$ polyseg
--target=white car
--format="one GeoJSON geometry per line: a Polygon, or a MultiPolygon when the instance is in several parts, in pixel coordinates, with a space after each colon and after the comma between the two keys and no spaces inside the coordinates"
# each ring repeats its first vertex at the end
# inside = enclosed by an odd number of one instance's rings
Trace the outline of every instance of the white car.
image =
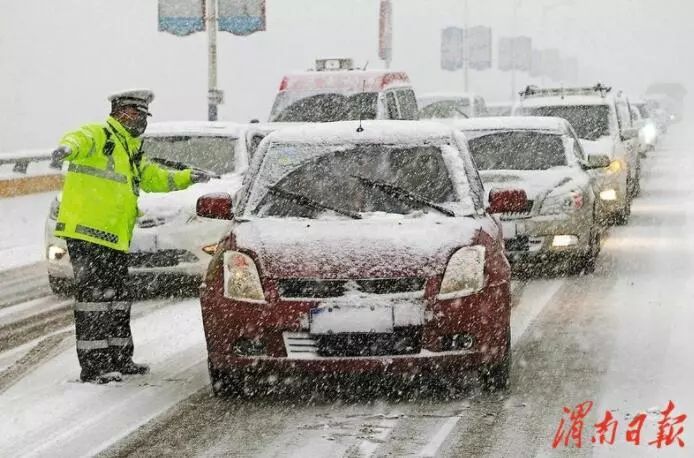
{"type": "Polygon", "coordinates": [[[640,187],[640,161],[638,153],[638,131],[633,124],[628,99],[620,93],[612,94],[611,88],[598,84],[593,87],[559,88],[538,88],[531,85],[523,91],[520,102],[514,107],[513,116],[550,116],[564,118],[570,123],[581,141],[583,149],[589,154],[606,155],[613,161],[605,172],[604,180],[607,185],[599,195],[603,205],[609,207],[611,215],[609,221],[619,224],[626,224],[630,214],[632,198],[638,194],[640,187]]]}
{"type": "Polygon", "coordinates": [[[470,93],[427,93],[417,97],[418,104],[420,109],[419,114],[420,119],[446,119],[467,118],[487,116],[487,110],[484,98],[478,95],[470,93]]]}
{"type": "Polygon", "coordinates": [[[468,120],[457,120],[450,123],[467,136],[470,151],[477,166],[486,192],[511,188],[524,190],[527,197],[527,207],[510,213],[500,214],[504,235],[506,252],[511,264],[560,266],[575,272],[582,270],[592,273],[599,250],[603,227],[600,223],[598,200],[596,196],[597,182],[591,170],[607,166],[610,160],[606,157],[586,157],[572,128],[565,119],[550,117],[488,117],[468,120]]]}
{"type": "MultiPolygon", "coordinates": [[[[138,204],[140,216],[137,221],[130,250],[129,273],[145,290],[166,288],[167,292],[188,291],[198,286],[221,235],[228,231],[228,222],[196,217],[196,201],[199,196],[213,192],[234,193],[240,188],[243,176],[248,164],[246,125],[232,123],[210,122],[170,122],[150,124],[144,138],[143,149],[148,157],[180,162],[217,173],[221,178],[193,185],[184,190],[167,193],[141,193],[138,204]]],[[[45,226],[45,240],[49,282],[54,293],[69,293],[73,284],[73,273],[65,240],[53,235],[60,201],[59,195],[52,204],[45,226]]]]}

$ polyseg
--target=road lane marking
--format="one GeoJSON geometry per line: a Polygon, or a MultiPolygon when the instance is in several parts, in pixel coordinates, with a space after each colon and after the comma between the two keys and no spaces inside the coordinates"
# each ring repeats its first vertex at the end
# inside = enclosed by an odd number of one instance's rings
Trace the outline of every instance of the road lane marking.
{"type": "Polygon", "coordinates": [[[389,414],[383,414],[383,419],[375,427],[381,430],[379,433],[367,439],[364,439],[359,445],[359,455],[363,457],[371,457],[376,451],[386,440],[397,425],[402,414],[398,412],[393,412],[389,414]]]}
{"type": "MultiPolygon", "coordinates": [[[[539,280],[527,283],[521,291],[518,303],[512,312],[511,329],[511,348],[515,347],[517,343],[538,315],[542,311],[565,282],[564,278],[554,280],[539,280]]],[[[461,416],[455,416],[446,420],[434,434],[429,442],[417,454],[421,457],[434,457],[460,420],[461,416]]]]}
{"type": "Polygon", "coordinates": [[[425,457],[434,457],[445,440],[455,427],[461,417],[459,415],[448,419],[444,423],[420,452],[418,456],[425,457]]]}
{"type": "Polygon", "coordinates": [[[540,280],[528,283],[522,291],[517,305],[513,310],[511,324],[511,346],[514,347],[530,325],[549,302],[565,282],[563,278],[553,280],[540,280]]]}

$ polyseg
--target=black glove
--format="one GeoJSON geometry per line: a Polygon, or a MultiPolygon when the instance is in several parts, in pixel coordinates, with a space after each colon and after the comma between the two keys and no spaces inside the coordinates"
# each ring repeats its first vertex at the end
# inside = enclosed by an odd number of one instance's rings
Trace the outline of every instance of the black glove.
{"type": "Polygon", "coordinates": [[[61,145],[51,153],[51,161],[49,167],[57,169],[62,169],[62,164],[65,158],[69,156],[72,152],[70,148],[66,146],[61,145]]]}
{"type": "Polygon", "coordinates": [[[211,177],[208,173],[198,170],[192,170],[191,173],[191,180],[193,184],[200,183],[204,183],[210,181],[211,177]]]}

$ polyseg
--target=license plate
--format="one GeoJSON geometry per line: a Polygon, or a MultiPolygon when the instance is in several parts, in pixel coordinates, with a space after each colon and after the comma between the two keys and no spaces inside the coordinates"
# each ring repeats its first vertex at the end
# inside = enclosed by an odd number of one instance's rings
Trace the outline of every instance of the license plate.
{"type": "Polygon", "coordinates": [[[512,221],[501,221],[502,231],[504,239],[511,239],[516,237],[518,233],[517,226],[516,222],[512,221]]]}
{"type": "Polygon", "coordinates": [[[157,238],[156,234],[138,234],[137,232],[133,234],[133,236],[130,247],[130,252],[150,252],[157,251],[157,238]]]}
{"type": "Polygon", "coordinates": [[[376,306],[324,306],[310,310],[310,334],[345,333],[361,333],[365,332],[388,333],[394,331],[394,323],[393,306],[384,304],[376,306]]]}

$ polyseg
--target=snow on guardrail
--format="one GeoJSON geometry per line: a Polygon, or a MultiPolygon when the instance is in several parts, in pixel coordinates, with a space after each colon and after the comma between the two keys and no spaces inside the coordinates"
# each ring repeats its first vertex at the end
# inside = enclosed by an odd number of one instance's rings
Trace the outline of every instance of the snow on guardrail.
{"type": "Polygon", "coordinates": [[[21,151],[8,153],[0,153],[0,197],[9,197],[48,191],[58,190],[62,184],[62,176],[61,172],[50,167],[50,148],[42,149],[21,151]]]}

